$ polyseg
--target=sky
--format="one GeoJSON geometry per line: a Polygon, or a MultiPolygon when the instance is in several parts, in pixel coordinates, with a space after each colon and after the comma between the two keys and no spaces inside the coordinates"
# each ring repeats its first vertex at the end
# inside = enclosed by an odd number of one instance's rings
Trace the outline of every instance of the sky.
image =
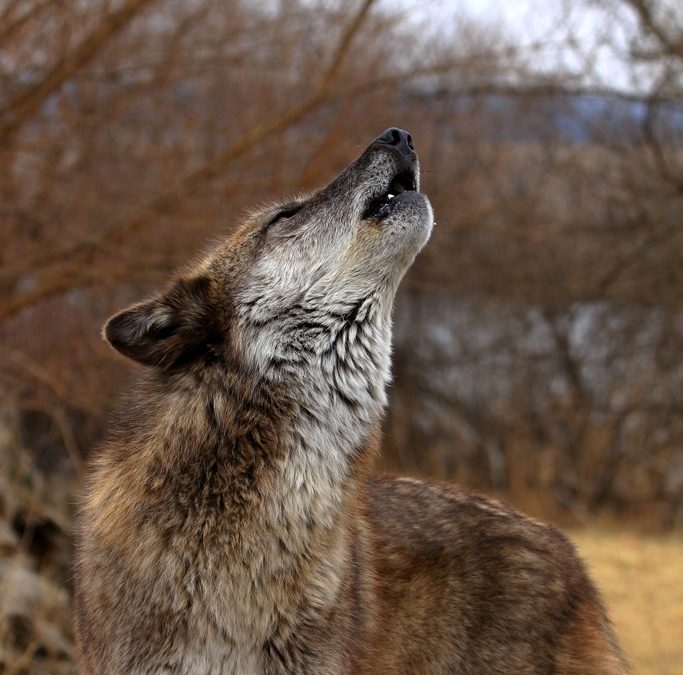
{"type": "MultiPolygon", "coordinates": [[[[628,36],[634,25],[632,16],[627,12],[622,13],[620,22],[611,21],[598,2],[591,8],[588,2],[567,3],[560,0],[423,0],[404,0],[406,7],[429,20],[441,22],[445,25],[460,13],[493,25],[501,24],[517,44],[531,45],[539,41],[546,41],[550,35],[557,37],[553,44],[534,52],[533,63],[539,72],[555,72],[559,69],[571,73],[585,72],[584,64],[577,59],[576,52],[567,46],[559,47],[561,37],[571,31],[581,52],[590,52],[594,59],[594,74],[581,84],[599,86],[607,86],[631,93],[646,87],[646,82],[633,81],[633,73],[619,56],[619,51],[626,52],[628,36]],[[610,40],[616,49],[598,45],[610,40]]],[[[665,4],[671,2],[677,3],[681,0],[662,0],[665,4]]]]}

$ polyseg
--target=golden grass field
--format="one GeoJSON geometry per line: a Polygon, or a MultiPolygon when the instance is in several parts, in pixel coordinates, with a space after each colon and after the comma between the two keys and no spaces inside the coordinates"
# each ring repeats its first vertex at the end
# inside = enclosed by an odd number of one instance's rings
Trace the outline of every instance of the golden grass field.
{"type": "Polygon", "coordinates": [[[569,534],[587,563],[608,607],[619,638],[630,662],[634,675],[683,675],[683,536],[654,536],[590,528],[570,531],[569,534]]]}

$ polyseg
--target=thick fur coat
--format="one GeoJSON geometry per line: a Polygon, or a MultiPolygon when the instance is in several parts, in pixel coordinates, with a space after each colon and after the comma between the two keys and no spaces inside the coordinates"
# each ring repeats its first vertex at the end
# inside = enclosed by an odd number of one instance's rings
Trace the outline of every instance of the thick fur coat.
{"type": "Polygon", "coordinates": [[[309,674],[410,673],[603,675],[626,672],[600,598],[569,542],[554,529],[528,519],[503,506],[455,488],[407,479],[371,477],[390,369],[392,302],[400,279],[430,235],[433,219],[428,199],[419,192],[417,157],[409,134],[390,128],[336,179],[318,193],[258,211],[199,266],[176,279],[166,291],[111,318],[104,337],[122,353],[146,366],[92,465],[80,521],[76,569],[75,624],[82,673],[309,674]]]}

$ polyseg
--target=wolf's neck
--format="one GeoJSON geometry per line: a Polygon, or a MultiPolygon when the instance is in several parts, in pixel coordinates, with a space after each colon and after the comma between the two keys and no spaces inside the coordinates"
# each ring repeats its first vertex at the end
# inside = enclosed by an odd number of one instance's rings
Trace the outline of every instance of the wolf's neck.
{"type": "Polygon", "coordinates": [[[313,297],[292,308],[276,330],[255,330],[257,337],[249,342],[257,347],[252,353],[258,368],[274,386],[284,386],[292,394],[296,407],[293,423],[319,451],[326,450],[347,455],[362,444],[368,432],[380,420],[386,401],[385,389],[389,379],[391,332],[390,307],[376,291],[370,291],[353,298],[341,298],[334,302],[323,302],[313,297]]]}
{"type": "Polygon", "coordinates": [[[269,373],[270,380],[292,392],[293,408],[288,427],[286,454],[280,479],[284,495],[320,507],[322,518],[333,517],[342,502],[360,455],[366,451],[368,440],[380,421],[386,401],[385,389],[389,378],[391,333],[390,316],[372,296],[368,295],[347,307],[306,311],[301,320],[294,319],[289,328],[288,340],[280,342],[278,355],[269,373]]]}
{"type": "MultiPolygon", "coordinates": [[[[147,460],[149,476],[159,477],[164,493],[145,491],[145,501],[158,499],[158,512],[165,514],[174,503],[180,522],[189,523],[187,546],[199,547],[207,575],[222,569],[221,594],[206,598],[206,606],[231,636],[245,644],[265,640],[280,620],[293,624],[298,607],[309,605],[322,613],[333,603],[348,566],[348,535],[354,521],[354,504],[369,445],[385,403],[384,387],[389,373],[390,322],[379,319],[372,323],[343,320],[331,339],[297,363],[291,362],[268,379],[236,366],[222,371],[203,371],[194,379],[177,380],[174,391],[160,400],[151,393],[142,400],[156,402],[160,409],[147,417],[155,420],[153,429],[145,425],[143,437],[154,440],[147,460]],[[191,521],[185,516],[190,504],[193,515],[191,521]]],[[[131,458],[130,473],[140,474],[139,459],[131,458]]]]}
{"type": "Polygon", "coordinates": [[[288,499],[293,494],[320,503],[329,495],[332,502],[350,476],[350,470],[379,422],[386,402],[385,388],[389,378],[391,329],[389,316],[370,301],[355,305],[352,312],[306,315],[291,332],[296,339],[280,342],[270,358],[268,368],[257,370],[234,361],[223,368],[202,370],[191,377],[184,376],[175,381],[173,392],[160,398],[154,392],[167,390],[165,383],[148,393],[144,400],[156,400],[161,409],[150,415],[157,423],[144,434],[161,440],[158,461],[168,464],[171,460],[188,470],[192,466],[219,468],[234,485],[226,485],[230,492],[246,499],[248,491],[288,499]],[[206,458],[215,456],[217,461],[209,463],[206,458]]]}
{"type": "Polygon", "coordinates": [[[312,300],[309,306],[302,306],[288,317],[285,336],[256,343],[260,345],[259,356],[269,355],[261,370],[266,384],[289,399],[289,413],[279,423],[280,458],[270,477],[272,488],[264,498],[264,508],[276,518],[285,518],[289,528],[305,527],[327,529],[337,522],[349,493],[353,491],[358,465],[365,465],[363,455],[368,453],[368,442],[378,425],[386,402],[385,388],[389,378],[391,333],[390,308],[381,304],[380,298],[370,292],[354,301],[347,300],[333,306],[312,300]]]}

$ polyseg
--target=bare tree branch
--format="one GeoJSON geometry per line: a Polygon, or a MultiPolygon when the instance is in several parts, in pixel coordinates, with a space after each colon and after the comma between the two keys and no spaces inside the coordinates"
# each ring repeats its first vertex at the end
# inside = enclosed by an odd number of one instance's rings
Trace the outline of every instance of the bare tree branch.
{"type": "Polygon", "coordinates": [[[0,109],[0,148],[8,144],[22,126],[35,115],[49,95],[57,90],[80,69],[93,60],[109,43],[122,30],[154,0],[129,0],[123,6],[103,19],[90,34],[85,37],[77,46],[54,66],[38,83],[17,95],[0,109]]]}
{"type": "Polygon", "coordinates": [[[17,16],[12,16],[14,10],[20,3],[18,2],[9,4],[5,12],[0,17],[0,44],[6,41],[37,16],[45,9],[50,6],[55,4],[55,0],[44,0],[36,2],[32,5],[24,13],[17,16]]]}
{"type": "Polygon", "coordinates": [[[654,9],[652,3],[648,0],[621,0],[636,13],[644,29],[657,39],[663,52],[658,56],[666,55],[678,58],[683,58],[683,34],[674,39],[667,29],[656,19],[654,9]]]}

